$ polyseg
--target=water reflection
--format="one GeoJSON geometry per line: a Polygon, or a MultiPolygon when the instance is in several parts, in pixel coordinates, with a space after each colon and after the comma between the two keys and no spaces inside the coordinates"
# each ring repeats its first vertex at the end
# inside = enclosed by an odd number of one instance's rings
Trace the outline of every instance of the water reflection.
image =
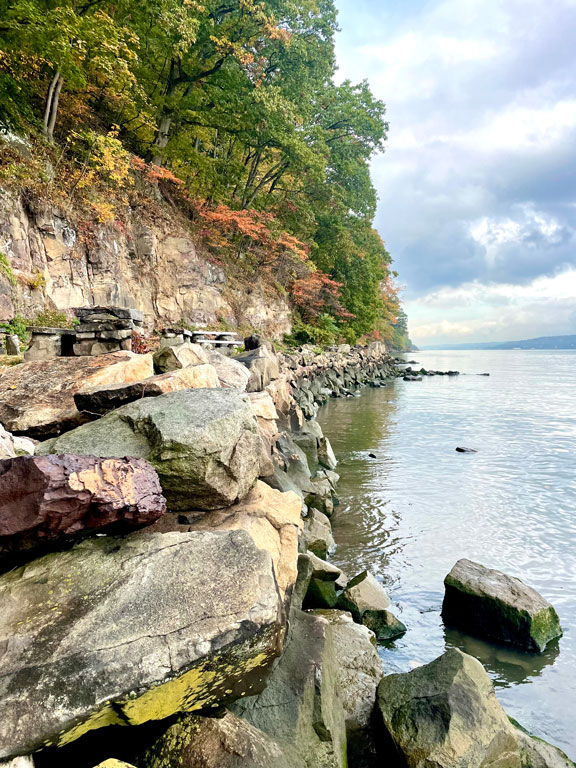
{"type": "Polygon", "coordinates": [[[418,353],[423,367],[474,372],[490,371],[491,376],[436,377],[413,383],[399,382],[383,389],[366,389],[361,398],[330,401],[318,417],[340,460],[339,505],[333,521],[337,549],[334,559],[348,575],[370,568],[387,587],[400,619],[409,627],[407,634],[379,650],[386,670],[405,671],[433,659],[453,644],[481,659],[498,687],[498,695],[508,712],[536,734],[553,742],[576,758],[576,736],[571,714],[576,702],[576,641],[571,632],[576,614],[576,474],[574,470],[576,451],[576,353],[514,352],[418,353]],[[557,608],[565,634],[561,641],[536,657],[491,645],[444,628],[440,615],[444,577],[460,557],[467,557],[519,577],[539,590],[557,608]],[[458,444],[478,448],[478,454],[456,454],[458,444]]]}

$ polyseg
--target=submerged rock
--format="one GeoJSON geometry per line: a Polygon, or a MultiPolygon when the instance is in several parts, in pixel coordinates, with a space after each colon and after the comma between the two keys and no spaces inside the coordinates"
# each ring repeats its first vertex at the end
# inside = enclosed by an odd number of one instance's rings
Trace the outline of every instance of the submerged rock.
{"type": "Polygon", "coordinates": [[[10,368],[0,373],[0,421],[9,431],[29,434],[35,437],[45,437],[73,427],[85,421],[74,403],[74,393],[89,387],[138,381],[153,376],[152,354],[140,355],[124,351],[92,357],[62,357],[49,360],[27,362],[10,368]]]}
{"type": "Polygon", "coordinates": [[[556,611],[540,594],[520,580],[466,559],[457,562],[445,579],[445,594],[442,613],[445,622],[477,636],[518,646],[529,651],[542,652],[550,640],[562,636],[562,631],[556,611]]]}
{"type": "Polygon", "coordinates": [[[171,392],[187,389],[220,387],[220,385],[215,369],[209,364],[200,364],[176,370],[150,377],[141,381],[100,386],[80,391],[74,395],[74,401],[78,410],[89,415],[102,415],[129,403],[144,397],[155,397],[171,392]]]}
{"type": "Polygon", "coordinates": [[[434,661],[407,673],[390,675],[383,678],[378,688],[378,707],[382,723],[390,741],[390,749],[397,752],[401,763],[409,768],[521,768],[520,750],[514,729],[496,698],[491,681],[480,662],[456,649],[451,649],[434,661]]]}
{"type": "Polygon", "coordinates": [[[475,449],[464,447],[456,447],[456,452],[463,453],[478,453],[477,449],[475,449]]]}
{"type": "Polygon", "coordinates": [[[166,506],[157,474],[151,465],[143,459],[101,459],[90,456],[58,455],[16,457],[0,461],[0,551],[26,549],[50,540],[88,530],[93,531],[112,524],[128,528],[138,527],[152,523],[164,513],[166,506]]]}
{"type": "Polygon", "coordinates": [[[142,534],[124,539],[108,538],[85,541],[68,551],[50,555],[0,577],[0,758],[29,753],[45,745],[64,745],[91,730],[109,725],[136,725],[177,713],[213,707],[261,690],[273,660],[281,650],[284,633],[283,611],[269,554],[259,549],[245,531],[142,534]]]}
{"type": "Polygon", "coordinates": [[[253,486],[259,474],[262,446],[248,396],[235,390],[219,389],[197,389],[171,393],[153,398],[145,398],[114,411],[101,418],[38,446],[37,453],[75,453],[108,457],[130,455],[145,458],[155,467],[170,508],[178,510],[222,508],[244,498],[253,486]]]}

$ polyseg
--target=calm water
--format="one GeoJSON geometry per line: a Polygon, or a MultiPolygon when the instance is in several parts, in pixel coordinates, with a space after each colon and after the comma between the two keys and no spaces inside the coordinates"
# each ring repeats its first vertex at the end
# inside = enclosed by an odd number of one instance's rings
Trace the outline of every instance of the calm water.
{"type": "Polygon", "coordinates": [[[333,521],[337,549],[333,559],[349,576],[368,567],[387,587],[397,613],[409,629],[404,637],[380,650],[386,671],[405,671],[432,660],[453,644],[479,658],[495,681],[498,697],[507,711],[532,732],[564,749],[572,759],[576,759],[576,528],[576,352],[513,351],[421,352],[406,356],[433,370],[455,369],[470,374],[489,372],[490,376],[431,377],[420,382],[396,382],[383,389],[366,389],[360,398],[332,400],[318,415],[339,459],[340,503],[333,521]],[[440,615],[444,577],[456,561],[463,556],[520,577],[539,591],[557,608],[565,634],[541,655],[526,654],[488,644],[444,628],[440,615]],[[456,445],[477,448],[477,454],[456,454],[456,445]]]}

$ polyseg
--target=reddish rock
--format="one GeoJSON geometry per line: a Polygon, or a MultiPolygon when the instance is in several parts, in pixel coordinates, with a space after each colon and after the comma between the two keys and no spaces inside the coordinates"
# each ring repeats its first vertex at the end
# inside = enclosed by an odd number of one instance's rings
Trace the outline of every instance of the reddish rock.
{"type": "Polygon", "coordinates": [[[0,460],[0,551],[27,549],[48,540],[77,533],[83,530],[96,530],[114,523],[119,527],[132,528],[152,523],[165,512],[166,504],[156,472],[146,460],[135,458],[103,458],[62,454],[64,455],[27,456],[0,460]]]}

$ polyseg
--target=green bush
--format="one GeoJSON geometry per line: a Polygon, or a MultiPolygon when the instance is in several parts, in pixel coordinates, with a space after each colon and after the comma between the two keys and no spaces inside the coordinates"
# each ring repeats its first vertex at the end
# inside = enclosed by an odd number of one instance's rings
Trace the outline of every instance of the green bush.
{"type": "Polygon", "coordinates": [[[321,346],[329,346],[336,343],[337,339],[341,332],[333,317],[324,312],[318,319],[315,325],[305,324],[298,315],[295,318],[293,326],[292,333],[284,337],[284,342],[289,346],[299,346],[303,344],[311,344],[321,346]]]}
{"type": "Polygon", "coordinates": [[[10,321],[6,323],[0,323],[0,328],[8,334],[16,334],[22,344],[27,344],[31,335],[26,330],[27,325],[30,323],[20,315],[17,315],[10,321]]]}

